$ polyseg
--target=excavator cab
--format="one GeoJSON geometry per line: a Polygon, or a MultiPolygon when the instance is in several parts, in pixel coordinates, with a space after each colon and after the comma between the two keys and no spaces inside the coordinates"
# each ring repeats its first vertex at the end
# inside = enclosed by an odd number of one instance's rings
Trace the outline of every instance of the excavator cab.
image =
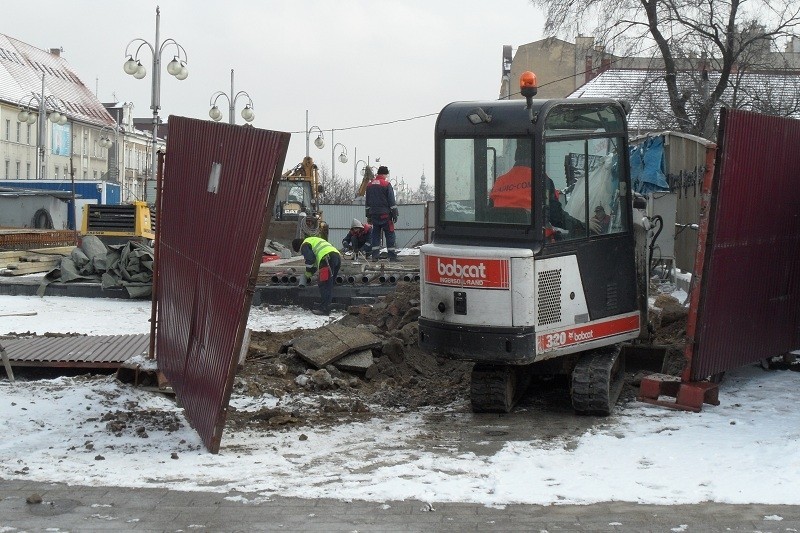
{"type": "Polygon", "coordinates": [[[279,183],[275,204],[275,220],[283,221],[288,220],[297,220],[301,212],[307,213],[311,213],[316,210],[311,208],[314,201],[311,189],[311,183],[308,181],[290,181],[286,180],[279,183]]]}
{"type": "Polygon", "coordinates": [[[475,411],[507,411],[512,408],[532,373],[571,373],[573,407],[580,413],[609,414],[621,389],[624,367],[618,344],[638,336],[642,317],[638,289],[625,112],[621,103],[610,99],[575,99],[537,100],[529,97],[524,100],[451,103],[440,112],[435,130],[435,229],[433,242],[421,248],[421,291],[420,346],[445,357],[476,362],[472,374],[472,404],[475,411]]]}

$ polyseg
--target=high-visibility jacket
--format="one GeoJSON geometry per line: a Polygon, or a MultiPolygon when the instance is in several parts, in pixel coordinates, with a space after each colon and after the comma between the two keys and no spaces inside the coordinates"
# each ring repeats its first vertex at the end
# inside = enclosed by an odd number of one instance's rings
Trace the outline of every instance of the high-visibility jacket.
{"type": "Polygon", "coordinates": [[[305,260],[306,271],[311,270],[312,273],[317,270],[322,259],[332,253],[340,254],[339,252],[335,247],[325,240],[319,237],[310,236],[306,238],[301,245],[301,252],[304,245],[308,245],[313,255],[314,263],[310,263],[310,257],[303,253],[305,260]]]}

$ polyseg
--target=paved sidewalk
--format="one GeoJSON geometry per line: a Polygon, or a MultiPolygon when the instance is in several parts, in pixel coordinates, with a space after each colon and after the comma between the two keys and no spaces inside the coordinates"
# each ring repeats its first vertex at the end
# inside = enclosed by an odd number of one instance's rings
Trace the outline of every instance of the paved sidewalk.
{"type": "Polygon", "coordinates": [[[243,532],[266,531],[341,532],[518,531],[633,531],[676,532],[719,531],[780,532],[800,530],[800,506],[703,504],[664,506],[614,502],[581,506],[570,505],[558,506],[512,505],[496,508],[473,504],[408,501],[378,503],[360,501],[348,502],[328,499],[314,500],[275,497],[267,499],[253,494],[221,494],[206,492],[182,492],[163,489],[67,486],[60,484],[37,483],[15,480],[0,480],[0,532],[30,531],[196,531],[243,532]],[[34,494],[41,495],[42,503],[27,504],[25,499],[34,494]]]}

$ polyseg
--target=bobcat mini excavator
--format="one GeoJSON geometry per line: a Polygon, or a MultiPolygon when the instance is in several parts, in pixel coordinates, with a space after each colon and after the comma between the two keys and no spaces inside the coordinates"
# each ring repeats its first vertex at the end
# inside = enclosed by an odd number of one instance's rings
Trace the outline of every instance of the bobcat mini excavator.
{"type": "Polygon", "coordinates": [[[435,229],[433,242],[421,248],[421,316],[419,320],[420,347],[449,358],[475,362],[471,375],[471,403],[474,412],[510,412],[534,374],[571,374],[571,401],[576,413],[609,415],[624,383],[624,362],[619,343],[639,337],[647,301],[638,288],[626,117],[623,103],[609,99],[536,99],[536,75],[526,71],[519,80],[524,100],[450,103],[440,112],[435,129],[435,229]],[[496,181],[516,165],[532,168],[532,182],[505,183],[505,191],[523,194],[527,205],[499,206],[496,181]],[[524,162],[517,160],[520,153],[526,153],[524,162]]]}

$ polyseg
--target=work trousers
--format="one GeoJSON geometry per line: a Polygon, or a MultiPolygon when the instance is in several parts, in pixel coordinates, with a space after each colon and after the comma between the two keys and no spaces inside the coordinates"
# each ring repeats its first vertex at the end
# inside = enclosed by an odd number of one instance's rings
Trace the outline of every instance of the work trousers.
{"type": "Polygon", "coordinates": [[[385,235],[388,254],[390,258],[397,258],[396,242],[394,224],[388,215],[380,215],[377,217],[371,217],[372,229],[371,237],[372,259],[376,261],[379,257],[381,238],[381,231],[385,235]]]}
{"type": "Polygon", "coordinates": [[[330,253],[320,261],[320,270],[327,264],[330,269],[330,275],[326,281],[319,281],[318,285],[321,298],[321,311],[329,313],[331,309],[332,300],[335,281],[341,266],[341,256],[337,253],[330,253]]]}

